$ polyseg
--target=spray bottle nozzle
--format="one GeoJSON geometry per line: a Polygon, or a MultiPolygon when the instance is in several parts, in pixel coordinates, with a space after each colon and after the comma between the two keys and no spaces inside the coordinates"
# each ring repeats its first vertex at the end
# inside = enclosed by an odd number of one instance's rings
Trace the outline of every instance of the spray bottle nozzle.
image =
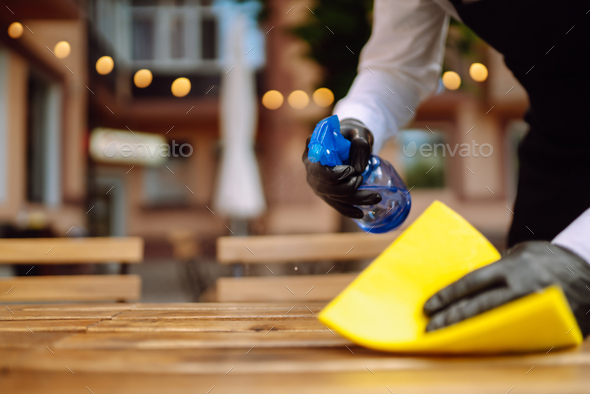
{"type": "Polygon", "coordinates": [[[308,157],[311,162],[319,162],[323,165],[332,166],[344,164],[348,164],[350,145],[350,141],[344,138],[340,132],[340,124],[337,115],[333,115],[320,121],[316,126],[313,133],[308,146],[309,150],[308,157]]]}

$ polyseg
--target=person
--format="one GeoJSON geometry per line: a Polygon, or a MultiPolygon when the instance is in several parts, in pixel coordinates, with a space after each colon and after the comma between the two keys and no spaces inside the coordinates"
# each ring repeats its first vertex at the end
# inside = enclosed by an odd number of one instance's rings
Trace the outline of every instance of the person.
{"type": "Polygon", "coordinates": [[[351,141],[350,165],[327,167],[307,161],[307,147],[303,156],[308,183],[321,198],[343,215],[354,218],[363,217],[356,205],[375,204],[381,200],[380,194],[358,189],[362,181],[360,175],[372,153],[378,152],[385,140],[409,121],[420,102],[436,89],[440,74],[449,16],[459,19],[504,56],[505,63],[528,93],[530,104],[524,119],[531,128],[519,147],[519,178],[513,219],[508,238],[509,251],[502,259],[469,274],[435,294],[424,304],[424,311],[430,318],[426,331],[435,330],[458,322],[553,284],[560,285],[584,336],[590,335],[590,134],[586,112],[590,106],[590,50],[590,5],[580,0],[558,3],[542,0],[375,0],[373,32],[361,54],[357,77],[346,97],[338,102],[333,112],[340,117],[342,134],[351,141]]]}

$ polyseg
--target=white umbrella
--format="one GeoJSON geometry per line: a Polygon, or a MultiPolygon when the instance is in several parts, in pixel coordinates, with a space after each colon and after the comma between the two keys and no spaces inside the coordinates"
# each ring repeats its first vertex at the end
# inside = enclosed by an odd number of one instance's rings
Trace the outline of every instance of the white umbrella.
{"type": "Polygon", "coordinates": [[[223,153],[214,203],[217,212],[235,219],[245,219],[257,217],[266,209],[258,167],[253,149],[255,131],[257,123],[257,100],[255,90],[255,63],[245,60],[249,48],[245,48],[246,37],[251,36],[248,31],[250,21],[248,15],[238,12],[229,17],[227,13],[223,16],[231,20],[221,24],[228,29],[222,36],[223,44],[222,62],[221,101],[220,119],[223,153]]]}

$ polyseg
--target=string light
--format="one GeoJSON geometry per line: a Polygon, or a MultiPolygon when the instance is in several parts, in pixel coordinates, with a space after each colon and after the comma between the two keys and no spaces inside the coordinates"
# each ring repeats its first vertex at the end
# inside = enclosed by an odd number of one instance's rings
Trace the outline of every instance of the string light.
{"type": "Polygon", "coordinates": [[[262,105],[266,108],[271,110],[275,110],[281,107],[284,101],[284,98],[282,94],[276,90],[269,90],[263,95],[262,100],[262,105]]]}
{"type": "Polygon", "coordinates": [[[484,65],[480,63],[474,63],[470,66],[469,71],[469,73],[472,79],[478,82],[482,82],[486,80],[488,76],[488,70],[485,65],[484,65]]]}
{"type": "Polygon", "coordinates": [[[139,69],[135,74],[133,79],[134,81],[135,86],[139,88],[144,88],[150,85],[153,79],[153,76],[150,70],[146,69],[139,69]]]}
{"type": "Polygon", "coordinates": [[[113,59],[109,56],[102,56],[97,60],[96,65],[96,69],[98,73],[102,75],[106,75],[110,73],[113,69],[114,67],[114,63],[113,59]]]}
{"type": "Polygon", "coordinates": [[[66,41],[60,41],[55,45],[54,49],[54,53],[57,58],[62,59],[67,58],[71,52],[71,48],[70,44],[66,41]]]}
{"type": "Polygon", "coordinates": [[[189,79],[182,77],[178,78],[172,83],[171,88],[172,94],[176,97],[183,97],[187,95],[190,91],[191,89],[191,84],[189,79]]]}
{"type": "Polygon", "coordinates": [[[456,72],[450,71],[448,71],[443,74],[442,79],[443,84],[447,90],[455,90],[459,88],[461,84],[461,78],[456,72]]]}
{"type": "Polygon", "coordinates": [[[318,106],[323,107],[327,107],[331,105],[334,101],[334,95],[330,89],[326,88],[319,88],[314,92],[312,96],[313,100],[318,106]]]}
{"type": "Polygon", "coordinates": [[[301,109],[305,108],[308,104],[309,102],[309,98],[308,94],[301,90],[296,90],[292,92],[291,92],[288,97],[288,102],[291,107],[295,109],[301,109]]]}
{"type": "Polygon", "coordinates": [[[18,22],[14,22],[8,26],[8,34],[11,38],[16,39],[21,37],[23,33],[24,29],[22,24],[18,22]]]}

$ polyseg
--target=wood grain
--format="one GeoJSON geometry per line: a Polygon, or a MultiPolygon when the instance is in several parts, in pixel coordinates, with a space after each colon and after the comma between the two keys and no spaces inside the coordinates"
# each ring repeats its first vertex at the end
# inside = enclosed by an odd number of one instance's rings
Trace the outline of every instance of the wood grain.
{"type": "Polygon", "coordinates": [[[371,259],[376,257],[396,239],[397,234],[338,233],[333,234],[284,235],[262,236],[244,236],[218,237],[217,242],[217,261],[223,264],[240,263],[260,264],[330,260],[348,260],[371,259]]]}
{"type": "Polygon", "coordinates": [[[313,312],[320,311],[326,304],[326,302],[303,301],[301,302],[250,302],[246,303],[240,302],[207,302],[185,303],[147,303],[135,304],[132,309],[135,310],[166,310],[170,311],[177,310],[222,310],[226,311],[239,310],[281,310],[288,311],[292,306],[296,310],[310,308],[313,312]]]}
{"type": "Polygon", "coordinates": [[[246,348],[140,349],[135,348],[87,349],[53,349],[54,355],[41,348],[30,352],[27,357],[17,358],[14,353],[11,362],[14,370],[61,371],[63,365],[75,365],[79,372],[110,373],[128,373],[215,374],[224,375],[233,365],[236,372],[243,374],[256,374],[267,376],[277,373],[322,373],[366,371],[367,366],[377,375],[384,371],[424,370],[429,373],[436,370],[458,370],[464,373],[473,368],[489,369],[491,374],[494,368],[508,368],[516,370],[524,374],[534,365],[535,369],[543,366],[548,367],[569,366],[573,369],[579,367],[590,368],[590,358],[587,348],[584,352],[574,349],[527,355],[508,355],[492,357],[416,357],[377,352],[349,345],[350,350],[345,347],[313,347],[279,348],[254,346],[254,348],[246,348]]]}
{"type": "Polygon", "coordinates": [[[94,237],[92,238],[46,238],[24,239],[0,239],[0,264],[44,264],[91,263],[108,263],[112,262],[137,263],[143,261],[143,239],[139,237],[94,237]]]}
{"type": "MultiPolygon", "coordinates": [[[[133,320],[103,320],[87,328],[88,332],[104,333],[109,332],[266,332],[271,329],[278,331],[323,331],[328,328],[315,319],[275,320],[218,320],[184,319],[180,320],[176,319],[161,320],[147,319],[135,319],[133,320]]],[[[0,331],[2,331],[2,325],[0,322],[0,331]]]]}
{"type": "Polygon", "coordinates": [[[96,324],[102,320],[96,319],[86,320],[70,319],[68,320],[41,320],[21,321],[23,320],[15,321],[0,321],[0,333],[9,332],[31,332],[35,333],[44,332],[85,332],[89,326],[96,324]]]}
{"type": "Polygon", "coordinates": [[[33,333],[27,330],[28,331],[14,332],[2,332],[0,335],[0,348],[36,348],[48,346],[53,349],[55,342],[56,342],[72,334],[60,332],[39,332],[33,333]]]}
{"type": "Polygon", "coordinates": [[[8,293],[2,295],[2,300],[10,302],[43,301],[101,301],[110,300],[114,301],[139,299],[141,294],[141,278],[136,275],[70,275],[66,276],[22,277],[0,278],[0,293],[8,293]]]}
{"type": "Polygon", "coordinates": [[[266,320],[270,319],[279,320],[310,319],[315,319],[316,312],[301,308],[289,310],[290,308],[279,309],[229,310],[174,310],[170,311],[166,310],[141,310],[123,311],[112,318],[118,320],[124,319],[128,320],[132,319],[173,320],[196,319],[231,320],[266,320]]]}
{"type": "Polygon", "coordinates": [[[241,348],[248,350],[253,346],[259,348],[263,347],[280,348],[352,346],[351,342],[331,332],[327,328],[322,331],[275,331],[273,327],[265,332],[158,332],[113,332],[103,333],[91,332],[71,335],[54,345],[59,349],[194,349],[211,348],[222,349],[227,348],[236,349],[241,348]]]}
{"type": "Polygon", "coordinates": [[[216,282],[216,296],[218,302],[234,302],[287,301],[327,301],[332,299],[348,286],[359,274],[333,274],[330,275],[278,276],[231,278],[219,278],[216,282]]]}
{"type": "Polygon", "coordinates": [[[131,310],[139,304],[129,303],[115,303],[87,302],[85,303],[50,304],[52,303],[44,304],[16,304],[10,305],[11,310],[14,311],[34,312],[36,311],[40,312],[57,311],[65,313],[69,311],[78,312],[84,311],[88,312],[107,311],[118,311],[131,310]]]}
{"type": "Polygon", "coordinates": [[[0,307],[0,321],[19,321],[42,320],[69,320],[76,319],[80,320],[97,319],[109,319],[122,312],[113,305],[114,309],[82,310],[62,310],[58,309],[38,310],[29,311],[25,310],[16,310],[15,305],[4,305],[4,308],[0,307]]]}
{"type": "MultiPolygon", "coordinates": [[[[416,356],[377,352],[356,346],[321,325],[303,303],[288,312],[297,312],[289,318],[282,317],[290,304],[257,304],[148,304],[116,305],[116,309],[108,310],[108,304],[46,305],[13,305],[13,313],[0,311],[0,392],[62,394],[86,392],[103,393],[206,393],[214,388],[211,393],[353,393],[512,393],[587,393],[590,386],[590,340],[575,348],[530,354],[486,356],[416,356]],[[6,321],[6,313],[13,317],[6,321]]],[[[310,304],[316,311],[324,304],[310,304]]]]}
{"type": "Polygon", "coordinates": [[[491,369],[471,367],[463,369],[402,370],[377,372],[373,375],[367,370],[350,372],[300,373],[246,374],[232,369],[227,375],[167,374],[156,372],[148,374],[136,373],[85,373],[70,365],[75,374],[70,373],[64,366],[57,372],[12,371],[4,374],[0,380],[0,392],[26,394],[79,394],[83,392],[118,394],[184,394],[188,393],[233,394],[237,393],[252,394],[324,394],[328,393],[349,394],[387,394],[391,393],[416,394],[430,393],[451,394],[484,394],[527,393],[544,394],[567,393],[587,394],[590,383],[590,368],[566,366],[537,366],[526,376],[527,368],[498,367],[491,369]]]}

